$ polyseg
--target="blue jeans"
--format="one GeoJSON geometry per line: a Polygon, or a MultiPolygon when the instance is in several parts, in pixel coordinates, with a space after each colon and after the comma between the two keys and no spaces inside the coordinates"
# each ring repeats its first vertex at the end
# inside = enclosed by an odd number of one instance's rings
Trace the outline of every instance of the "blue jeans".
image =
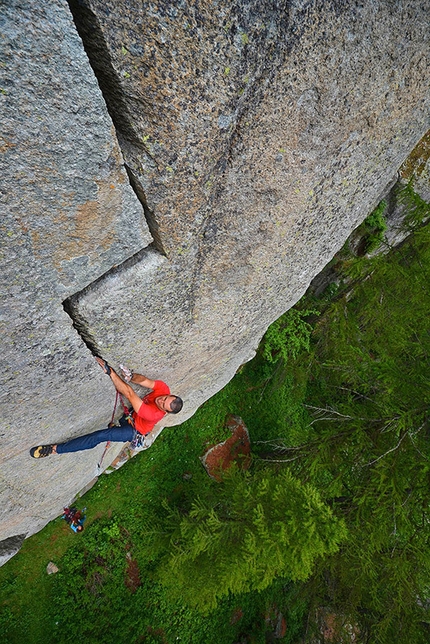
{"type": "Polygon", "coordinates": [[[131,442],[136,434],[135,430],[123,416],[119,421],[120,427],[116,426],[96,431],[92,433],[77,437],[66,442],[57,445],[57,454],[73,452],[90,449],[94,447],[100,443],[109,441],[116,442],[131,442]]]}

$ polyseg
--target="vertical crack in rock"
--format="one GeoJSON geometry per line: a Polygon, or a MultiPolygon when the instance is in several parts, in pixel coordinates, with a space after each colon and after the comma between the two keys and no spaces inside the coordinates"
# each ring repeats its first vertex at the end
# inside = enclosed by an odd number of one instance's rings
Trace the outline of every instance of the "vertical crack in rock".
{"type": "Polygon", "coordinates": [[[67,0],[77,29],[90,63],[98,82],[108,110],[119,136],[133,144],[141,146],[136,133],[132,125],[132,121],[121,85],[112,63],[111,57],[101,28],[97,17],[87,5],[85,0],[67,0]]]}
{"type": "Polygon", "coordinates": [[[73,326],[80,336],[84,343],[92,354],[96,356],[100,356],[100,352],[98,348],[95,340],[89,331],[89,326],[87,321],[83,316],[79,314],[78,309],[79,309],[78,304],[80,297],[87,289],[84,290],[64,300],[63,305],[64,310],[72,320],[73,326]]]}
{"type": "MultiPolygon", "coordinates": [[[[146,151],[133,127],[132,120],[122,86],[113,65],[107,45],[97,17],[84,0],[68,0],[69,7],[77,30],[82,42],[92,68],[96,77],[110,116],[115,126],[118,142],[122,150],[128,146],[137,147],[141,150],[146,151]]],[[[130,184],[143,208],[148,227],[154,240],[154,247],[165,256],[165,251],[161,242],[159,231],[153,213],[149,210],[145,193],[136,176],[131,172],[130,168],[125,165],[126,170],[130,180],[130,184]]]]}
{"type": "Polygon", "coordinates": [[[125,168],[129,178],[130,184],[142,205],[149,230],[153,238],[153,246],[162,254],[166,256],[166,253],[162,243],[158,224],[154,215],[153,211],[150,210],[147,203],[146,195],[138,179],[129,166],[125,163],[125,168]]]}
{"type": "MultiPolygon", "coordinates": [[[[97,80],[108,111],[116,130],[118,142],[122,150],[130,146],[146,151],[133,127],[132,120],[122,86],[114,67],[98,18],[88,5],[85,0],[67,0],[76,28],[97,80]]],[[[154,252],[166,256],[165,250],[162,243],[158,225],[153,212],[149,209],[145,192],[137,177],[128,165],[124,164],[132,188],[143,209],[148,228],[154,241],[146,248],[142,249],[119,265],[115,266],[82,290],[65,299],[62,306],[71,319],[74,327],[89,350],[94,355],[101,355],[101,350],[91,332],[89,324],[80,310],[79,303],[82,297],[90,292],[106,279],[147,258],[149,252],[154,252]]]]}

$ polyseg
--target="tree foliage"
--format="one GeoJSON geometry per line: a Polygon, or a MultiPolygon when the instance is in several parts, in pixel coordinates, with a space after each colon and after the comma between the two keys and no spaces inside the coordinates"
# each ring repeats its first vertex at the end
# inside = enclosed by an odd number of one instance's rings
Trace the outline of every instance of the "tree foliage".
{"type": "Polygon", "coordinates": [[[162,580],[175,596],[180,596],[191,605],[203,610],[214,608],[220,598],[231,593],[242,593],[249,590],[263,590],[277,577],[284,577],[290,580],[304,580],[309,577],[318,558],[337,551],[346,534],[343,520],[336,518],[312,485],[301,483],[287,469],[278,474],[265,470],[252,475],[236,471],[230,472],[221,485],[200,496],[185,515],[174,509],[170,514],[169,526],[171,549],[161,571],[162,580]]]}
{"type": "Polygon", "coordinates": [[[310,339],[312,331],[312,326],[307,320],[308,316],[320,314],[316,309],[309,309],[301,310],[297,308],[292,308],[283,315],[270,326],[265,335],[263,340],[262,351],[264,358],[270,362],[276,362],[280,359],[288,360],[290,358],[296,358],[301,351],[309,351],[310,347],[310,339]]]}
{"type": "Polygon", "coordinates": [[[319,588],[325,588],[325,600],[342,610],[352,613],[369,629],[372,642],[424,642],[428,636],[424,623],[429,620],[430,538],[430,447],[429,440],[430,418],[430,227],[417,231],[407,243],[384,259],[375,261],[367,278],[351,293],[333,303],[319,321],[315,331],[307,398],[308,409],[313,413],[312,434],[294,454],[301,454],[294,462],[297,475],[310,481],[324,491],[325,499],[331,499],[335,512],[345,518],[350,537],[338,555],[327,558],[314,584],[315,597],[321,598],[319,588]]]}

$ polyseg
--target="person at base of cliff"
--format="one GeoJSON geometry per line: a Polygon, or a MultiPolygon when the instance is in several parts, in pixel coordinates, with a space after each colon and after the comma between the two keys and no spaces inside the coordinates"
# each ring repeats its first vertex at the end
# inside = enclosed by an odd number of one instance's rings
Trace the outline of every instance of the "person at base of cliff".
{"type": "Polygon", "coordinates": [[[75,507],[65,507],[62,517],[68,524],[75,533],[83,531],[84,527],[84,522],[86,518],[85,513],[85,508],[83,511],[79,510],[75,507]]]}
{"type": "Polygon", "coordinates": [[[113,426],[84,435],[59,444],[41,445],[31,448],[30,455],[34,458],[41,458],[54,454],[60,454],[90,449],[103,442],[132,442],[137,435],[147,435],[159,421],[168,413],[177,413],[182,409],[183,403],[182,399],[177,396],[171,394],[168,385],[160,380],[152,380],[142,375],[131,372],[125,368],[121,367],[125,375],[124,381],[105,360],[96,357],[96,359],[107,375],[109,375],[117,391],[129,400],[134,410],[131,415],[131,422],[123,415],[119,422],[120,426],[113,426]],[[125,380],[137,384],[153,390],[142,399],[138,396],[131,386],[125,380]]]}

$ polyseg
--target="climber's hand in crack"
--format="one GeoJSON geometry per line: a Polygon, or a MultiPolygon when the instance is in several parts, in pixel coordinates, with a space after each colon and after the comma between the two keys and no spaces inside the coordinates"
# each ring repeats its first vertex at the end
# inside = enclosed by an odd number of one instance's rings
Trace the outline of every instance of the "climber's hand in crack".
{"type": "Polygon", "coordinates": [[[111,371],[111,369],[110,365],[106,361],[101,358],[97,356],[95,358],[96,360],[102,368],[107,375],[110,375],[111,371]]]}
{"type": "MultiPolygon", "coordinates": [[[[96,360],[105,372],[111,379],[117,391],[123,395],[128,399],[137,414],[142,404],[143,399],[139,397],[129,384],[124,381],[106,361],[99,357],[96,357],[96,360]]],[[[156,397],[154,402],[158,409],[166,413],[174,413],[171,406],[176,396],[169,394],[156,397]]],[[[133,383],[147,388],[153,390],[155,386],[155,381],[150,379],[143,375],[134,373],[131,379],[133,383]]]]}
{"type": "MultiPolygon", "coordinates": [[[[95,359],[104,371],[111,379],[117,391],[127,398],[132,406],[135,412],[138,412],[142,403],[142,398],[140,398],[128,383],[121,379],[112,367],[110,367],[108,363],[100,357],[96,356],[95,359]]],[[[150,381],[153,385],[153,381],[150,381]]]]}
{"type": "Polygon", "coordinates": [[[120,378],[113,368],[104,360],[97,356],[95,358],[104,371],[107,375],[111,375],[111,371],[123,382],[125,381],[126,383],[131,382],[151,390],[153,390],[155,385],[155,381],[141,374],[135,373],[128,369],[120,365],[121,371],[123,371],[126,376],[124,379],[120,378]]]}

